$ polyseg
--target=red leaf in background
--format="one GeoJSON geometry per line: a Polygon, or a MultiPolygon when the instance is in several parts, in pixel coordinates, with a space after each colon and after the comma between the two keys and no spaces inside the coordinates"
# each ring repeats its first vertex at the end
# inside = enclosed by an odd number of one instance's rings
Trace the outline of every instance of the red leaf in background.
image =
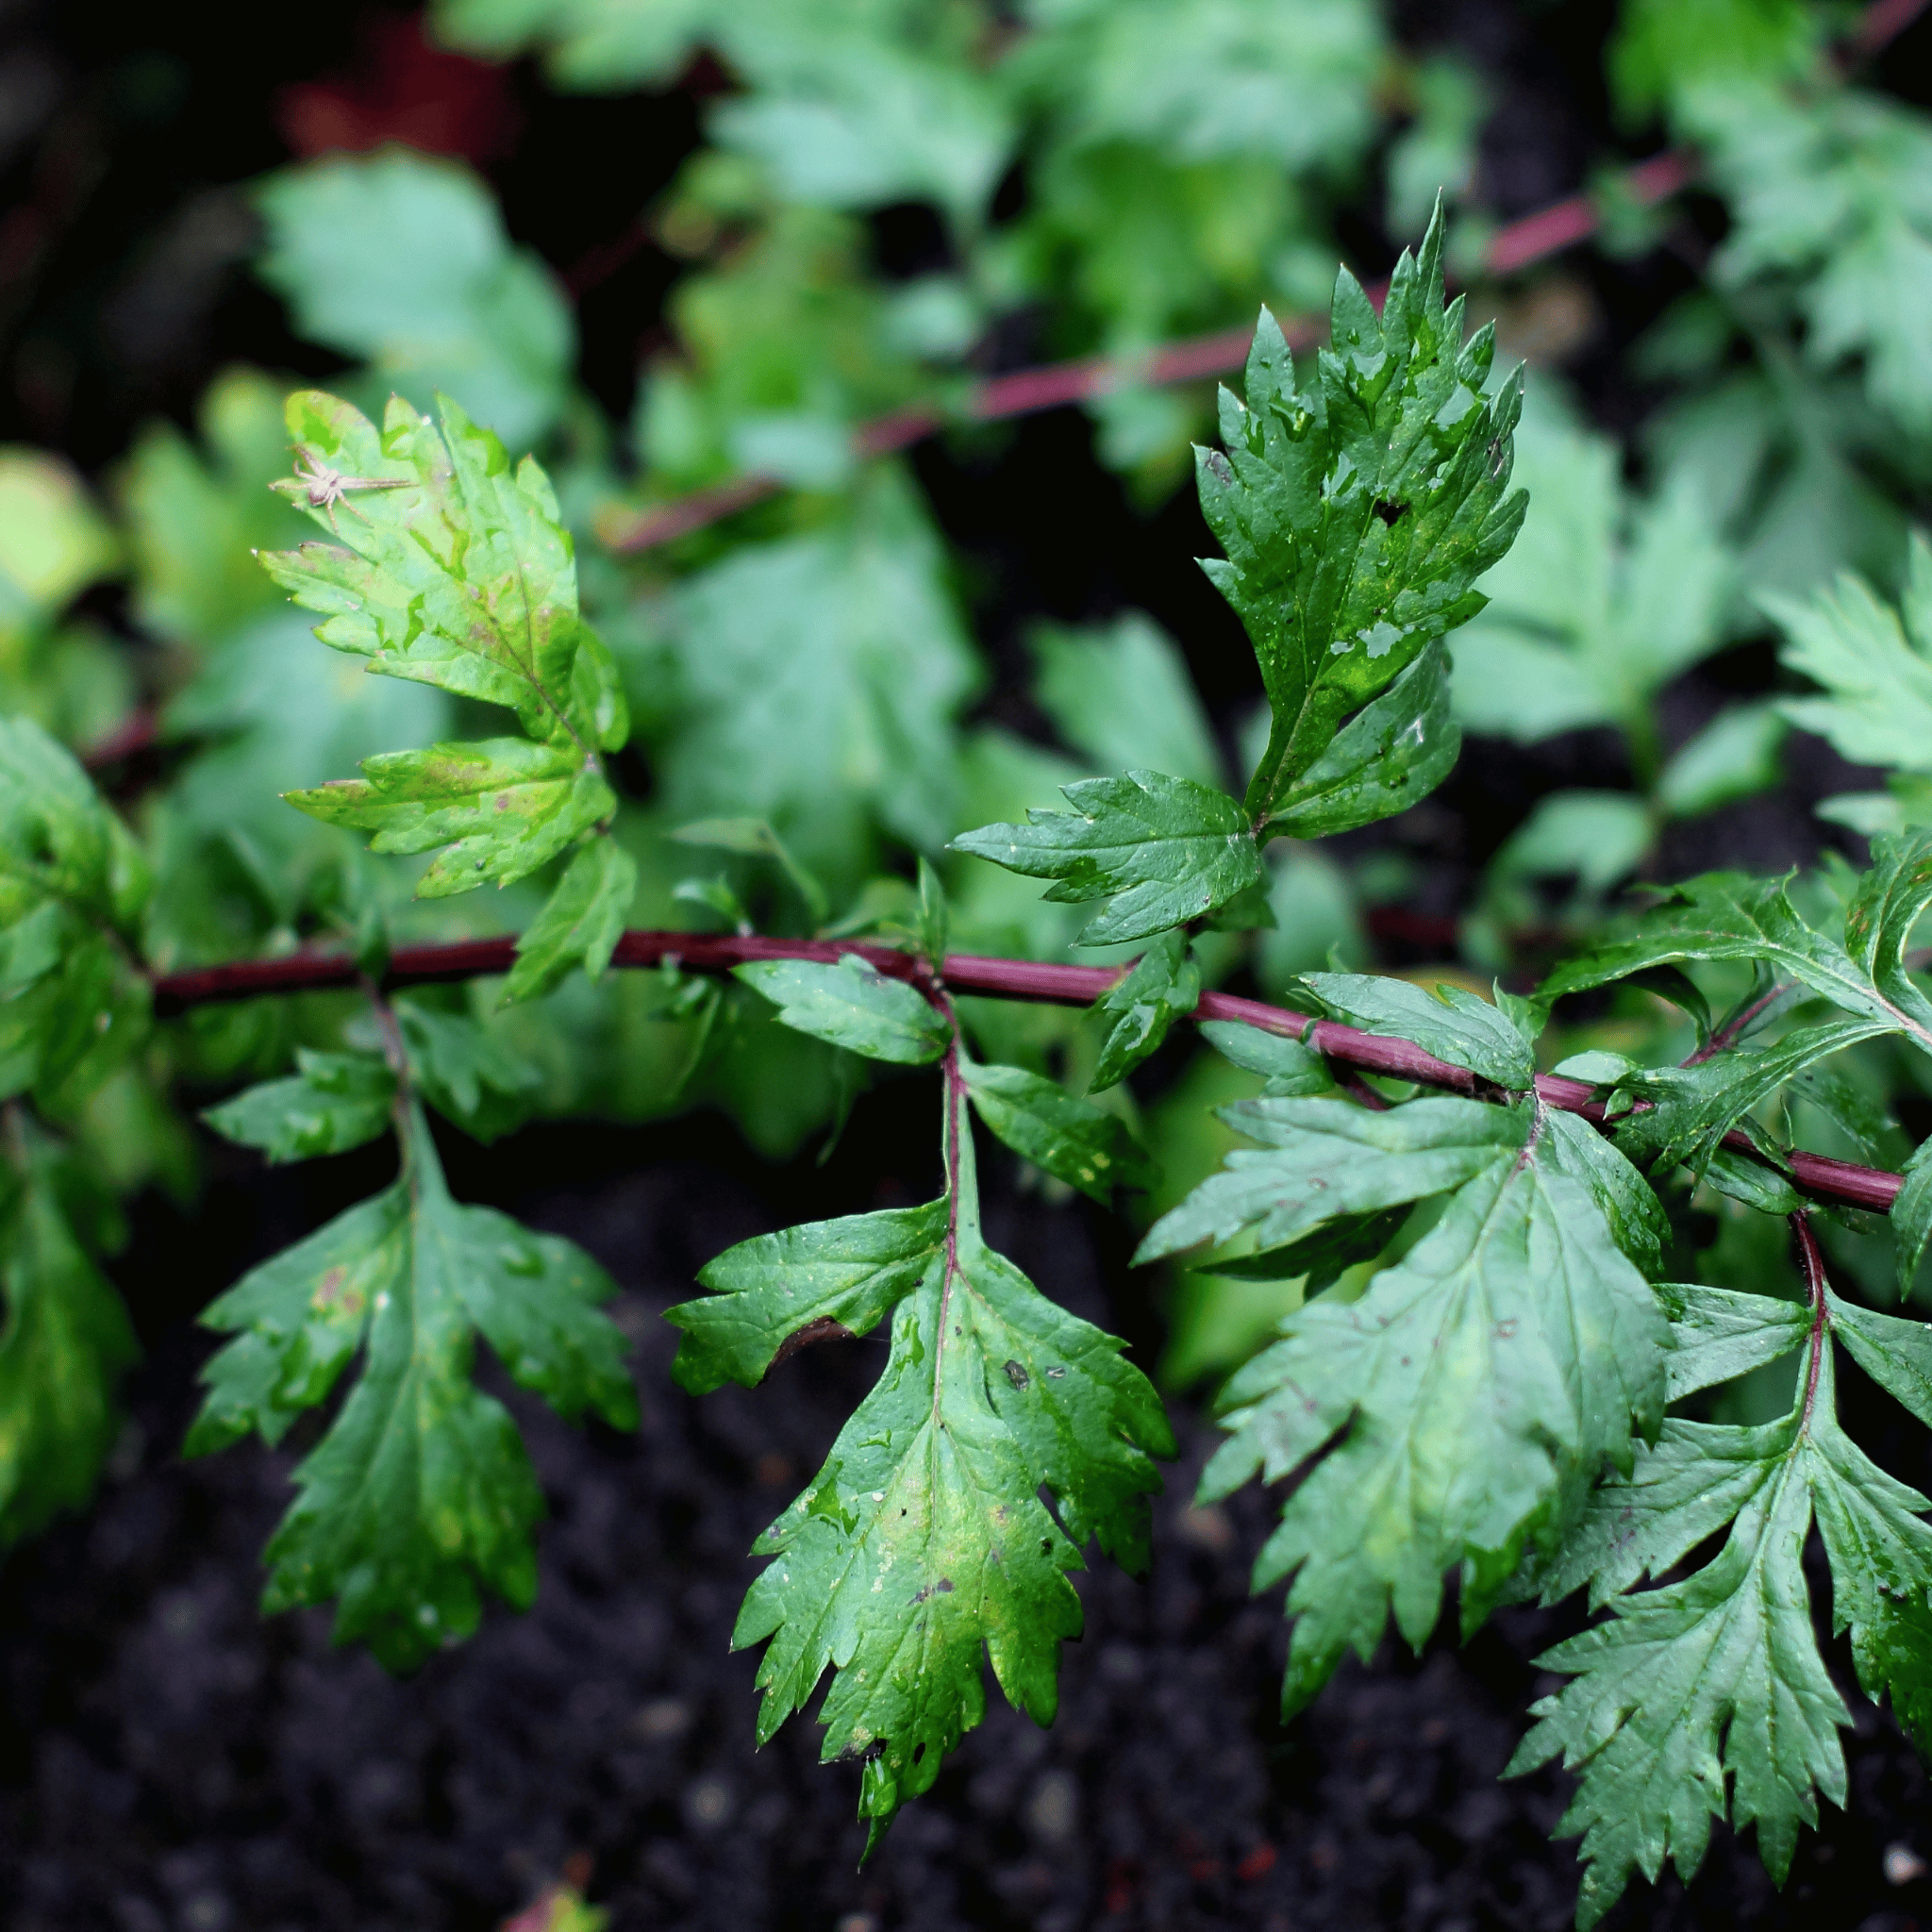
{"type": "Polygon", "coordinates": [[[276,125],[292,155],[306,158],[331,152],[366,152],[391,143],[479,162],[507,154],[515,144],[522,120],[507,70],[435,46],[426,37],[423,17],[368,12],[358,24],[359,53],[353,69],[332,77],[285,88],[275,101],[276,125]]]}

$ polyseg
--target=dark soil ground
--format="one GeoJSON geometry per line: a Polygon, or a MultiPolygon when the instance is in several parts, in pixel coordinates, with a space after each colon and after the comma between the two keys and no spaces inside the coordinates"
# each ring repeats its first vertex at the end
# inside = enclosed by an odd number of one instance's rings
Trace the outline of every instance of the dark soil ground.
{"type": "MultiPolygon", "coordinates": [[[[497,1610],[475,1640],[402,1681],[329,1642],[325,1614],[260,1619],[258,1551],[288,1497],[289,1457],[249,1448],[189,1464],[176,1452],[209,1339],[185,1319],[236,1272],[381,1177],[375,1156],[272,1176],[236,1165],[191,1229],[153,1207],[122,1274],[152,1349],[132,1391],[135,1421],[101,1506],[11,1557],[0,1577],[0,1898],[8,1932],[448,1932],[496,1925],[579,1853],[615,1929],[1119,1927],[1557,1932],[1574,1902],[1573,1846],[1550,1842],[1570,1782],[1558,1774],[1498,1782],[1542,1680],[1530,1660],[1568,1625],[1544,1613],[1512,1611],[1470,1644],[1347,1665],[1307,1715],[1283,1728],[1275,1711],[1285,1631],[1277,1602],[1250,1600],[1246,1574],[1268,1526],[1261,1494],[1199,1512],[1187,1500],[1214,1430],[1186,1408],[1147,1582],[1101,1567],[1080,1579],[1088,1630],[1066,1653],[1059,1720],[1043,1732],[1001,1703],[861,1873],[854,1767],[819,1767],[815,1729],[801,1721],[754,1754],[754,1657],[725,1649],[754,1537],[809,1476],[883,1357],[879,1341],[806,1350],[758,1390],[687,1398],[667,1375],[676,1336],[657,1318],[723,1245],[793,1216],[859,1208],[920,1101],[911,1082],[829,1171],[759,1172],[702,1124],[639,1134],[536,1129],[487,1154],[452,1145],[455,1187],[585,1242],[615,1274],[643,1400],[640,1435],[575,1431],[512,1393],[550,1498],[539,1604],[526,1617],[497,1610]]],[[[1696,1882],[1638,1889],[1610,1925],[1898,1932],[1932,1919],[1925,1773],[1885,1719],[1854,1696],[1850,1812],[1828,1811],[1779,1896],[1748,1844],[1722,1830],[1696,1882]]],[[[1017,1194],[994,1174],[988,1233],[1046,1289],[1082,1313],[1136,1331],[1145,1311],[1108,1304],[1116,1241],[1106,1222],[1017,1194]]]]}

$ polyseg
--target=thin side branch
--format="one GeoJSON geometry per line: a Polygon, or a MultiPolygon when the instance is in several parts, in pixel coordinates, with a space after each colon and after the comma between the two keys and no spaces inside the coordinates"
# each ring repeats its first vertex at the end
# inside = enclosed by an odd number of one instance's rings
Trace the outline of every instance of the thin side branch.
{"type": "MultiPolygon", "coordinates": [[[[1309,1022],[1307,1014],[1212,990],[1203,993],[1193,1018],[1235,1021],[1298,1040],[1344,1067],[1480,1098],[1477,1076],[1431,1055],[1407,1039],[1373,1034],[1332,1021],[1309,1022]]],[[[691,973],[723,973],[741,963],[772,959],[834,960],[857,953],[885,974],[920,984],[929,969],[913,954],[864,941],[638,930],[625,933],[611,957],[615,966],[653,968],[668,959],[691,973]]],[[[300,953],[156,977],[153,990],[156,1013],[169,1018],[204,1005],[293,992],[347,989],[363,983],[355,960],[338,953],[300,953]]],[[[1083,1007],[1090,1005],[1121,977],[1121,970],[955,953],[944,960],[943,984],[954,993],[1083,1007]]],[[[513,938],[398,948],[382,983],[390,990],[508,974],[516,960],[513,938]]],[[[1796,1151],[1789,1157],[1790,1176],[1799,1189],[1820,1199],[1886,1213],[1903,1182],[1896,1174],[1796,1151]]],[[[1543,1074],[1534,1083],[1542,1103],[1604,1125],[1603,1108],[1587,1082],[1543,1074]]],[[[1754,1158],[1759,1158],[1746,1135],[1734,1128],[1723,1144],[1754,1158]]]]}

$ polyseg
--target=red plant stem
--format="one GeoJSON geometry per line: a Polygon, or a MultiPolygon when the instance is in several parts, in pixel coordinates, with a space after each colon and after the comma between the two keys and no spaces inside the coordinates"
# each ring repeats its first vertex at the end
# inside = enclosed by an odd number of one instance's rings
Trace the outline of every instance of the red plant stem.
{"type": "MultiPolygon", "coordinates": [[[[1254,332],[1245,326],[1173,342],[1130,358],[1096,356],[1011,372],[981,381],[965,406],[964,416],[973,421],[1006,420],[1058,408],[1136,383],[1165,385],[1228,374],[1242,368],[1254,332]]],[[[753,475],[733,480],[611,523],[601,532],[608,547],[626,555],[662,545],[777,492],[784,486],[774,477],[753,475]]],[[[1589,238],[1601,223],[1594,199],[1579,194],[1498,228],[1488,243],[1484,266],[1496,275],[1509,274],[1589,238]]],[[[862,456],[882,454],[907,446],[943,425],[946,417],[939,408],[915,406],[859,426],[853,434],[854,450],[862,456]]],[[[1676,192],[1694,173],[1695,158],[1688,150],[1669,150],[1625,172],[1623,186],[1631,198],[1647,206],[1676,192]]],[[[1324,318],[1290,316],[1281,323],[1287,339],[1296,349],[1310,346],[1325,333],[1324,318]]],[[[1378,307],[1387,284],[1377,284],[1368,291],[1378,307]]]]}
{"type": "MultiPolygon", "coordinates": [[[[1204,992],[1193,1015],[1198,1020],[1233,1020],[1298,1040],[1344,1067],[1477,1097],[1486,1090],[1472,1072],[1438,1058],[1406,1039],[1376,1035],[1252,999],[1212,991],[1204,992]]],[[[718,973],[749,961],[778,958],[829,961],[856,953],[888,974],[920,983],[924,963],[911,954],[863,941],[634,930],[625,933],[611,958],[616,966],[650,969],[670,958],[691,973],[718,973]]],[[[155,1011],[165,1019],[204,1005],[277,994],[354,988],[362,978],[353,958],[335,953],[300,953],[158,976],[153,983],[155,1011]]],[[[944,960],[943,982],[951,992],[1087,1007],[1120,977],[1121,970],[956,953],[944,960]]],[[[515,961],[515,941],[508,938],[398,948],[382,981],[386,990],[506,974],[515,961]]],[[[1885,1213],[1902,1185],[1898,1174],[1796,1151],[1789,1157],[1790,1176],[1801,1190],[1819,1198],[1885,1213]]],[[[1543,1103],[1603,1125],[1603,1109],[1590,1084],[1545,1074],[1534,1085],[1543,1103]]],[[[1748,1137],[1735,1129],[1724,1138],[1725,1147],[1757,1158],[1748,1137]]]]}

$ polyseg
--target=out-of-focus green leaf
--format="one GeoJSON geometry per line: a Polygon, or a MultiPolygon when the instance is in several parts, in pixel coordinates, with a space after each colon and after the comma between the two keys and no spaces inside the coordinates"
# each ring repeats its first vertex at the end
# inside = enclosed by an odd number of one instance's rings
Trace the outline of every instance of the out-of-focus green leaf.
{"type": "Polygon", "coordinates": [[[1619,481],[1620,452],[1608,439],[1584,434],[1542,412],[1518,435],[1519,479],[1529,486],[1528,510],[1516,543],[1481,581],[1490,607],[1456,638],[1453,704],[1466,728],[1528,741],[1589,724],[1617,724],[1647,746],[1653,735],[1647,709],[1657,689],[1724,641],[1724,619],[1733,590],[1733,565],[1701,493],[1683,476],[1646,502],[1631,499],[1619,481]]]}
{"type": "Polygon", "coordinates": [[[1036,693],[1064,741],[1105,772],[1144,767],[1211,786],[1222,779],[1222,761],[1185,662],[1172,640],[1143,614],[1130,611],[1109,625],[1084,631],[1043,625],[1031,641],[1041,666],[1036,693]]]}
{"type": "Polygon", "coordinates": [[[301,514],[271,493],[269,486],[286,472],[289,455],[282,387],[251,368],[230,368],[218,375],[197,405],[195,442],[164,418],[144,425],[119,478],[134,569],[134,608],[142,624],[158,635],[202,648],[217,643],[276,602],[275,586],[264,577],[253,553],[294,547],[309,531],[301,514]]]}
{"type": "Polygon", "coordinates": [[[4,1326],[0,1326],[0,1546],[36,1531],[53,1515],[86,1505],[122,1424],[113,1401],[117,1383],[140,1352],[123,1305],[76,1238],[66,1199],[76,1184],[60,1151],[18,1109],[9,1109],[0,1158],[0,1288],[4,1288],[4,1326]]]}
{"type": "Polygon", "coordinates": [[[375,156],[334,155],[272,175],[254,191],[269,234],[257,272],[289,305],[297,333],[369,363],[381,388],[406,391],[420,407],[438,391],[455,396],[473,419],[488,421],[511,447],[525,448],[555,422],[563,408],[575,349],[573,311],[549,271],[532,251],[512,246],[486,184],[459,163],[392,147],[375,156]]]}
{"type": "Polygon", "coordinates": [[[476,1021],[405,999],[395,1003],[394,1013],[415,1081],[424,1096],[440,1111],[481,1141],[490,1142],[521,1124],[527,1116],[541,1080],[539,1071],[507,1048],[476,1021]]]}
{"type": "Polygon", "coordinates": [[[0,719],[0,1099],[29,1091],[57,1109],[70,1108],[118,1067],[145,1036],[149,991],[126,942],[150,890],[149,870],[130,836],[69,754],[29,719],[0,719]]]}
{"type": "Polygon", "coordinates": [[[1786,597],[1766,596],[1761,600],[1786,634],[1782,661],[1824,688],[1824,696],[1781,700],[1781,709],[1793,724],[1824,737],[1847,759],[1909,772],[1932,772],[1932,544],[1916,533],[1911,541],[1909,584],[1901,612],[1894,612],[1859,578],[1844,574],[1831,591],[1822,591],[1807,606],[1786,597]]]}
{"type": "Polygon", "coordinates": [[[115,568],[120,551],[113,535],[70,464],[45,451],[0,446],[0,641],[8,640],[28,625],[59,612],[75,594],[115,568]]]}
{"type": "Polygon", "coordinates": [[[320,1053],[298,1049],[296,1075],[261,1083],[202,1115],[208,1124],[229,1140],[263,1150],[271,1161],[283,1162],[346,1151],[375,1138],[390,1127],[396,1086],[393,1071],[375,1056],[320,1053]]]}
{"type": "Polygon", "coordinates": [[[593,982],[602,975],[623,933],[637,891],[638,872],[635,860],[610,837],[592,839],[576,852],[541,912],[517,940],[517,962],[504,986],[505,1004],[534,998],[553,990],[575,968],[580,965],[593,982]]]}
{"type": "Polygon", "coordinates": [[[943,579],[941,551],[928,520],[899,473],[883,468],[858,491],[849,515],[826,529],[740,551],[686,584],[679,593],[674,640],[683,675],[683,705],[662,752],[660,780],[670,810],[682,818],[721,814],[764,817],[808,866],[840,880],[858,872],[877,829],[935,850],[956,824],[956,713],[977,680],[974,658],[943,579]]]}
{"type": "Polygon", "coordinates": [[[1775,786],[1780,776],[1780,753],[1787,729],[1786,716],[1780,706],[1768,702],[1737,704],[1726,708],[1672,757],[1659,776],[1656,796],[1661,810],[1673,817],[1691,817],[1775,786]]]}

